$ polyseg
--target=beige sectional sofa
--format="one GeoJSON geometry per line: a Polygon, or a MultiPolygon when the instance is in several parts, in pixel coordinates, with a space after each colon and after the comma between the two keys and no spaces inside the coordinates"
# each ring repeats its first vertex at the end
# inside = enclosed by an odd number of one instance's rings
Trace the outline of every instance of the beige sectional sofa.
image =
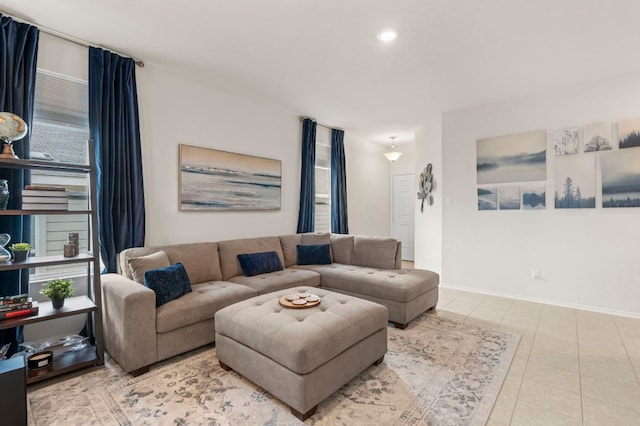
{"type": "Polygon", "coordinates": [[[319,287],[376,302],[388,307],[389,321],[403,329],[413,318],[437,305],[439,277],[435,272],[420,270],[402,270],[401,265],[401,243],[393,238],[329,234],[296,234],[281,236],[125,249],[119,256],[120,274],[106,274],[102,276],[103,319],[106,349],[124,370],[135,375],[145,372],[154,363],[215,341],[214,315],[217,311],[232,304],[258,295],[300,286],[319,287]],[[141,284],[145,268],[151,268],[159,257],[172,264],[179,262],[183,264],[191,283],[191,292],[156,308],[155,292],[141,284]],[[237,255],[262,252],[275,251],[283,266],[283,270],[248,277],[243,274],[237,255]],[[297,265],[297,245],[330,244],[332,263],[323,265],[297,265]]]}

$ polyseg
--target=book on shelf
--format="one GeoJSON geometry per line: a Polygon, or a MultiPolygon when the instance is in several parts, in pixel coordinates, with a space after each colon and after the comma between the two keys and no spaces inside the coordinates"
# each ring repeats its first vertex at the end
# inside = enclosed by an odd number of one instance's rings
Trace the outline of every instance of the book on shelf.
{"type": "Polygon", "coordinates": [[[65,187],[54,186],[38,185],[33,185],[29,184],[31,185],[25,185],[23,192],[32,190],[45,191],[51,192],[52,191],[65,191],[65,187]]]}
{"type": "Polygon", "coordinates": [[[45,203],[64,204],[68,204],[69,198],[67,197],[56,197],[34,196],[25,196],[23,195],[22,199],[22,203],[33,203],[40,204],[45,203]]]}
{"type": "Polygon", "coordinates": [[[21,303],[28,301],[29,295],[26,293],[22,294],[6,296],[1,296],[0,299],[0,306],[4,304],[21,303]]]}
{"type": "Polygon", "coordinates": [[[23,309],[3,312],[0,312],[0,320],[8,319],[26,316],[30,316],[37,315],[39,311],[38,302],[34,300],[31,307],[23,309]]]}
{"type": "Polygon", "coordinates": [[[28,190],[26,189],[22,191],[22,197],[32,197],[53,198],[68,197],[68,193],[64,190],[60,191],[42,190],[28,190]]]}
{"type": "Polygon", "coordinates": [[[19,310],[31,308],[32,306],[32,302],[30,297],[29,300],[25,302],[12,304],[8,304],[0,306],[0,312],[6,312],[19,310]]]}
{"type": "Polygon", "coordinates": [[[22,203],[22,210],[68,210],[68,203],[22,203]]]}

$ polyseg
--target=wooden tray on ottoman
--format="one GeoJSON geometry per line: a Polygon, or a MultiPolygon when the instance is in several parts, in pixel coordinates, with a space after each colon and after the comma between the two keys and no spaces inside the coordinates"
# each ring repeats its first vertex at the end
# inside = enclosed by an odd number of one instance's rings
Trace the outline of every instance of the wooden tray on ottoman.
{"type": "Polygon", "coordinates": [[[305,304],[297,304],[293,303],[293,301],[300,300],[305,300],[307,297],[300,297],[299,294],[294,293],[280,297],[279,301],[280,305],[286,308],[295,309],[304,309],[314,307],[320,304],[321,301],[319,297],[316,295],[305,293],[303,294],[308,294],[307,298],[314,295],[317,300],[308,301],[308,299],[305,304]],[[288,299],[294,296],[298,296],[298,298],[292,301],[288,299]]]}

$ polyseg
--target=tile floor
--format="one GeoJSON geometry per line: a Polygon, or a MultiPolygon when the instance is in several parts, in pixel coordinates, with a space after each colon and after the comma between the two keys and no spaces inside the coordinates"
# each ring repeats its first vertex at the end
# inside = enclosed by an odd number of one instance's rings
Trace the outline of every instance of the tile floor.
{"type": "Polygon", "coordinates": [[[441,287],[437,309],[438,314],[463,321],[521,334],[522,336],[517,352],[488,422],[488,426],[530,425],[640,425],[640,320],[542,304],[448,289],[441,287]]]}

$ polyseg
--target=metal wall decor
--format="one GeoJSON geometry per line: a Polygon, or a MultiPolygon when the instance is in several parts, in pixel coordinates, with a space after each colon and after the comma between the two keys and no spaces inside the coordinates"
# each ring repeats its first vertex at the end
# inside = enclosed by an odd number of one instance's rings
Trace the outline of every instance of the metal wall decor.
{"type": "Polygon", "coordinates": [[[433,197],[431,193],[433,189],[433,184],[432,165],[430,162],[421,173],[419,183],[419,191],[417,194],[418,199],[422,199],[421,206],[421,212],[423,212],[424,205],[425,199],[428,205],[433,205],[433,197]]]}

